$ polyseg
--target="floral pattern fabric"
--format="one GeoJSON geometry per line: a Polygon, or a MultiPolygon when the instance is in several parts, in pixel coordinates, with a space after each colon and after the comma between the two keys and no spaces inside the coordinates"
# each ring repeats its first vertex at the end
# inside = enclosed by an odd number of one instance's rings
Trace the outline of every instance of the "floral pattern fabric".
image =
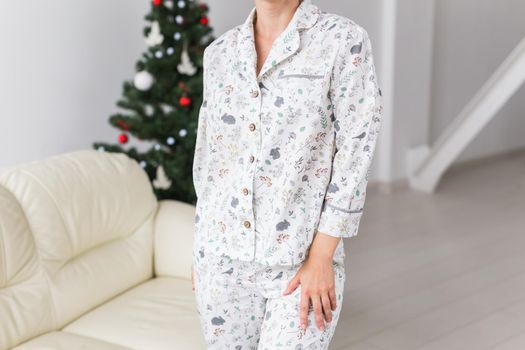
{"type": "MultiPolygon", "coordinates": [[[[309,0],[302,0],[285,30],[276,38],[260,72],[256,74],[257,54],[255,49],[253,21],[256,15],[254,6],[245,22],[225,32],[206,47],[204,54],[204,84],[203,101],[200,108],[193,168],[194,186],[198,197],[195,217],[196,245],[208,247],[212,253],[246,261],[255,261],[271,266],[279,265],[298,266],[307,256],[310,245],[317,231],[333,236],[345,238],[356,236],[363,212],[368,178],[382,119],[382,96],[376,75],[370,39],[366,30],[354,21],[343,16],[322,11],[309,0]]],[[[339,258],[344,257],[342,238],[334,255],[339,258]]]]}
{"type": "Polygon", "coordinates": [[[323,332],[317,327],[312,307],[308,315],[308,326],[303,330],[300,326],[300,307],[301,285],[287,296],[281,295],[297,271],[297,267],[281,265],[271,267],[257,262],[249,262],[224,256],[210,254],[205,246],[194,252],[194,273],[195,293],[199,318],[207,348],[219,350],[298,350],[324,350],[328,348],[337,326],[342,307],[345,278],[345,269],[342,261],[334,261],[333,265],[335,278],[336,308],[332,312],[332,321],[326,324],[323,332]]]}

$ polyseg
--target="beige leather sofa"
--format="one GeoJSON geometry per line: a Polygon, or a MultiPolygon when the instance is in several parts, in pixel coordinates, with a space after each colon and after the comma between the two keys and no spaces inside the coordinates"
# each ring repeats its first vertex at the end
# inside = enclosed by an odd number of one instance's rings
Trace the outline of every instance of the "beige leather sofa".
{"type": "Polygon", "coordinates": [[[92,150],[81,150],[13,167],[0,174],[0,349],[77,350],[85,349],[108,350],[137,349],[151,350],[206,349],[201,335],[194,295],[191,286],[191,263],[194,226],[194,207],[178,201],[157,201],[146,174],[137,162],[123,154],[109,153],[92,150]]]}

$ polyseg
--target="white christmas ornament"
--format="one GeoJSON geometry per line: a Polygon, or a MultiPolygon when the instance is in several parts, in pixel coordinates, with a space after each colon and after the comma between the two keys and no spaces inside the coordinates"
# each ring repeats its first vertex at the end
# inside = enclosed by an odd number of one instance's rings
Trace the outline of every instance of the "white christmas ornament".
{"type": "Polygon", "coordinates": [[[185,1],[181,0],[179,0],[178,3],[178,7],[180,8],[184,8],[186,4],[185,1]]]}
{"type": "Polygon", "coordinates": [[[175,139],[172,137],[168,137],[166,141],[168,145],[173,145],[175,143],[175,139]]]}
{"type": "Polygon", "coordinates": [[[207,34],[207,35],[201,37],[200,41],[202,44],[206,44],[209,43],[212,38],[212,35],[211,34],[207,34]]]}
{"type": "Polygon", "coordinates": [[[164,170],[162,165],[158,165],[156,173],[156,178],[153,182],[153,186],[158,189],[167,189],[171,186],[171,182],[169,178],[167,176],[164,170]]]}
{"type": "Polygon", "coordinates": [[[155,52],[155,57],[160,59],[161,58],[163,57],[163,54],[161,50],[159,50],[155,52]]]}
{"type": "Polygon", "coordinates": [[[181,129],[179,132],[179,136],[184,137],[187,135],[187,130],[185,129],[181,129]]]}
{"type": "Polygon", "coordinates": [[[181,62],[177,65],[177,69],[179,73],[191,76],[195,74],[197,70],[197,69],[193,64],[190,59],[189,55],[187,51],[187,45],[185,44],[183,48],[183,50],[181,54],[181,62]]]}
{"type": "Polygon", "coordinates": [[[148,116],[152,116],[154,113],[154,107],[152,105],[148,104],[149,105],[145,105],[144,110],[145,110],[145,114],[148,116]]]}
{"type": "Polygon", "coordinates": [[[150,32],[146,38],[145,40],[148,46],[152,46],[159,45],[163,42],[164,38],[165,37],[161,34],[159,22],[155,21],[152,24],[150,32]]]}
{"type": "Polygon", "coordinates": [[[150,89],[153,84],[154,80],[153,76],[148,72],[146,71],[141,71],[137,73],[136,74],[134,78],[134,85],[138,90],[145,91],[150,89]]]}
{"type": "Polygon", "coordinates": [[[172,112],[174,109],[173,107],[167,104],[161,104],[160,106],[162,110],[165,113],[163,114],[168,114],[172,112]]]}
{"type": "Polygon", "coordinates": [[[154,145],[154,149],[158,151],[159,150],[161,149],[161,145],[157,143],[157,144],[154,145]]]}
{"type": "Polygon", "coordinates": [[[182,24],[184,20],[183,16],[179,15],[178,14],[175,18],[177,24],[182,24]]]}
{"type": "Polygon", "coordinates": [[[167,0],[163,2],[164,6],[169,9],[171,9],[169,10],[173,9],[173,1],[169,0],[167,0]]]}
{"type": "Polygon", "coordinates": [[[147,164],[146,161],[142,160],[139,162],[139,163],[142,168],[145,168],[147,164]]]}
{"type": "Polygon", "coordinates": [[[181,33],[179,32],[175,32],[174,35],[174,39],[177,41],[181,39],[181,33]]]}
{"type": "Polygon", "coordinates": [[[166,51],[168,55],[172,55],[174,52],[174,48],[172,47],[168,47],[166,51]]]}

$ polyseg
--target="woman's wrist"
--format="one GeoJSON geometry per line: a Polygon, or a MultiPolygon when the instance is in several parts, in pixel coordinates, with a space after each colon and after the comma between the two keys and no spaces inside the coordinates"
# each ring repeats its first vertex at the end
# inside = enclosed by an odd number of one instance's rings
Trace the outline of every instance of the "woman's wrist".
{"type": "Polygon", "coordinates": [[[318,231],[317,232],[314,239],[310,247],[308,257],[313,258],[317,260],[328,262],[332,262],[335,251],[339,242],[341,238],[328,235],[318,231]]]}

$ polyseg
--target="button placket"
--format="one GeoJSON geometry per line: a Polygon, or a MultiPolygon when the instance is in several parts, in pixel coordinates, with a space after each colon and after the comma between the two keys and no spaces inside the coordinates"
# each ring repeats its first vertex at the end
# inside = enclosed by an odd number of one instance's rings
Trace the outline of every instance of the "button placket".
{"type": "MultiPolygon", "coordinates": [[[[251,241],[247,242],[247,244],[255,245],[255,241],[253,233],[254,227],[253,225],[254,221],[253,198],[253,192],[248,186],[242,188],[241,191],[246,200],[247,206],[250,210],[250,215],[246,214],[243,218],[241,218],[243,227],[249,232],[245,233],[251,233],[251,241]]],[[[253,121],[248,124],[249,135],[248,133],[248,138],[252,140],[255,150],[260,149],[260,137],[257,137],[259,129],[255,121],[253,121]]],[[[260,114],[262,103],[261,99],[259,99],[260,95],[258,88],[253,88],[248,92],[252,98],[251,100],[258,104],[257,108],[251,108],[250,110],[255,110],[254,114],[257,118],[260,114]]],[[[255,170],[254,168],[255,156],[250,153],[249,160],[250,165],[249,170],[250,186],[254,187],[254,180],[255,170]]]]}

